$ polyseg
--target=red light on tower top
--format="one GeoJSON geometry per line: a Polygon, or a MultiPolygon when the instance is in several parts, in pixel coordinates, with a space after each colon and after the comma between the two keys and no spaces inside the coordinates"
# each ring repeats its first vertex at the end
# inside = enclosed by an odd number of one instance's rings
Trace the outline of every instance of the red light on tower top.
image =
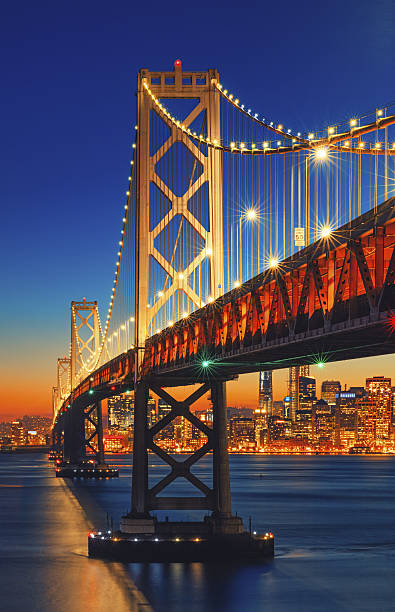
{"type": "Polygon", "coordinates": [[[178,60],[175,60],[174,64],[174,68],[177,69],[181,69],[182,67],[182,63],[180,59],[176,59],[178,60]]]}

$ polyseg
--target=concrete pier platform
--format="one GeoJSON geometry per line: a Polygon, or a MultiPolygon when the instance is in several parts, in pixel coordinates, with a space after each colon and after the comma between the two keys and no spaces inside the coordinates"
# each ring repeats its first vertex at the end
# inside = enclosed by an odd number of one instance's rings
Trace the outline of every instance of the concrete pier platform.
{"type": "Polygon", "coordinates": [[[91,531],[88,537],[88,552],[90,557],[111,559],[126,562],[161,562],[228,561],[232,562],[242,560],[261,561],[274,557],[274,537],[272,533],[259,534],[246,532],[229,534],[217,533],[203,522],[196,523],[182,522],[166,522],[155,522],[155,533],[129,533],[105,531],[91,531]]]}
{"type": "Polygon", "coordinates": [[[119,470],[105,464],[96,464],[89,461],[77,464],[73,464],[68,462],[60,462],[56,461],[55,473],[56,477],[85,479],[88,478],[112,478],[119,477],[119,470]]]}

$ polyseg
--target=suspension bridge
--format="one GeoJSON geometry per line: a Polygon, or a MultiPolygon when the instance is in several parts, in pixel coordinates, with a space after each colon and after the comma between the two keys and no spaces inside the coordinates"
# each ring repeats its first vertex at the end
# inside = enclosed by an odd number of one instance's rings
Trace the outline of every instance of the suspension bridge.
{"type": "Polygon", "coordinates": [[[61,452],[71,474],[84,470],[88,450],[95,455],[96,470],[105,470],[101,402],[112,395],[135,393],[132,496],[131,512],[121,520],[121,533],[155,534],[159,528],[150,511],[181,508],[211,511],[210,533],[242,534],[242,520],[232,514],[226,436],[226,382],[243,373],[340,360],[395,352],[395,296],[394,287],[395,265],[395,103],[316,130],[302,132],[248,106],[220,82],[218,71],[184,71],[178,59],[171,72],[140,71],[137,82],[137,115],[129,171],[108,310],[102,324],[97,301],[72,301],[70,355],[58,360],[58,380],[53,392],[53,445],[61,452]],[[181,463],[164,451],[156,439],[159,432],[180,415],[192,423],[205,436],[201,448],[181,463]],[[149,428],[147,424],[147,403],[150,390],[172,406],[167,416],[149,428]],[[169,466],[169,475],[150,488],[147,453],[154,452],[169,466]],[[212,429],[199,420],[190,409],[206,393],[211,395],[214,422],[212,429]],[[188,497],[162,496],[161,492],[178,478],[185,478],[200,494],[188,497]],[[196,477],[191,469],[202,456],[212,452],[213,464],[212,487],[196,477]],[[174,399],[170,387],[195,385],[183,401],[174,399]]]}

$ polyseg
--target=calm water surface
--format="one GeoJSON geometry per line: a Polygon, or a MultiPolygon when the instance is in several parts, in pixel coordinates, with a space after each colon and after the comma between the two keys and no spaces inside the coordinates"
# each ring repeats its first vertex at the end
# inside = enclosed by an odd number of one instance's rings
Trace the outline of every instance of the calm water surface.
{"type": "Polygon", "coordinates": [[[0,611],[5,612],[109,612],[137,612],[136,600],[130,594],[128,581],[124,579],[122,565],[89,559],[86,552],[87,526],[84,516],[78,503],[62,479],[55,478],[53,467],[49,465],[45,455],[29,454],[0,454],[0,611]]]}
{"type": "MultiPolygon", "coordinates": [[[[317,456],[269,457],[244,455],[230,457],[233,509],[247,521],[250,515],[256,531],[272,530],[276,537],[276,558],[265,565],[224,566],[198,563],[186,564],[131,564],[128,571],[158,612],[227,612],[264,610],[277,612],[334,611],[394,611],[395,541],[395,458],[377,457],[333,457],[317,456]]],[[[111,512],[115,525],[129,504],[131,460],[111,458],[111,462],[119,465],[121,478],[100,483],[86,482],[77,486],[90,492],[101,507],[111,512]]],[[[152,483],[168,471],[158,460],[150,457],[150,469],[154,476],[152,483]]],[[[194,472],[208,482],[210,458],[205,458],[194,472]]],[[[175,485],[169,495],[187,493],[187,485],[175,485]]],[[[173,512],[166,512],[170,519],[180,515],[173,512]]],[[[196,516],[191,512],[183,517],[191,519],[196,516]]]]}
{"type": "MultiPolygon", "coordinates": [[[[163,564],[130,564],[127,570],[158,612],[251,612],[260,610],[277,612],[334,611],[394,612],[395,538],[395,458],[375,457],[287,457],[231,456],[232,508],[247,521],[250,515],[256,531],[272,530],[276,537],[276,556],[274,561],[263,565],[163,564]]],[[[49,611],[111,610],[118,612],[128,609],[123,589],[112,580],[104,563],[86,559],[86,533],[72,496],[67,496],[42,456],[0,456],[0,527],[2,547],[0,574],[1,600],[16,602],[4,610],[38,610],[49,611]]],[[[116,525],[130,503],[131,462],[129,457],[111,457],[110,462],[120,467],[120,478],[106,481],[81,481],[75,485],[78,496],[102,526],[106,511],[111,514],[116,525]]],[[[157,460],[150,456],[153,483],[168,470],[157,460]]],[[[205,458],[194,472],[208,482],[210,474],[210,458],[205,458]]],[[[187,494],[189,485],[176,484],[167,494],[187,494]]],[[[184,519],[196,518],[192,512],[183,514],[184,519]]],[[[167,512],[170,518],[179,518],[177,513],[167,512]]]]}

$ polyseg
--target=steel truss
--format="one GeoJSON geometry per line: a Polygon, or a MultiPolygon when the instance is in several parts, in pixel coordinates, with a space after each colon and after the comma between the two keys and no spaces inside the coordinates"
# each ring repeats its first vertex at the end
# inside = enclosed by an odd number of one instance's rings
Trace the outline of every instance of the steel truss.
{"type": "Polygon", "coordinates": [[[229,470],[227,447],[225,381],[218,381],[204,384],[182,401],[178,401],[153,380],[148,383],[142,382],[137,384],[135,392],[135,416],[133,470],[132,505],[131,517],[148,516],[149,510],[178,509],[210,510],[216,515],[227,518],[231,517],[229,470]],[[179,416],[186,419],[207,437],[207,442],[184,461],[177,461],[154,442],[155,436],[179,416]],[[171,411],[151,428],[147,428],[147,402],[150,389],[171,406],[171,411]],[[158,497],[159,493],[178,478],[185,478],[204,495],[200,497],[158,497]],[[148,488],[148,450],[152,451],[171,467],[171,472],[151,488],[148,488]],[[209,428],[190,411],[190,406],[210,390],[213,404],[213,429],[209,428]],[[213,453],[213,487],[209,487],[191,472],[191,467],[200,459],[212,450],[213,453]]]}
{"type": "Polygon", "coordinates": [[[101,401],[97,401],[84,406],[81,404],[72,407],[59,423],[59,427],[55,427],[55,432],[60,430],[63,434],[64,444],[64,459],[73,464],[79,464],[91,458],[100,465],[104,464],[104,451],[103,436],[102,413],[101,401]],[[87,453],[88,448],[91,453],[87,453]],[[96,444],[93,443],[96,438],[96,444]]]}
{"type": "Polygon", "coordinates": [[[147,341],[144,360],[144,375],[168,371],[173,367],[180,368],[196,360],[202,354],[231,358],[233,354],[278,345],[285,345],[303,337],[330,334],[339,330],[348,331],[364,318],[371,324],[388,315],[395,307],[395,219],[393,198],[381,206],[376,213],[369,212],[335,233],[330,241],[319,241],[259,276],[195,313],[147,341]]]}

